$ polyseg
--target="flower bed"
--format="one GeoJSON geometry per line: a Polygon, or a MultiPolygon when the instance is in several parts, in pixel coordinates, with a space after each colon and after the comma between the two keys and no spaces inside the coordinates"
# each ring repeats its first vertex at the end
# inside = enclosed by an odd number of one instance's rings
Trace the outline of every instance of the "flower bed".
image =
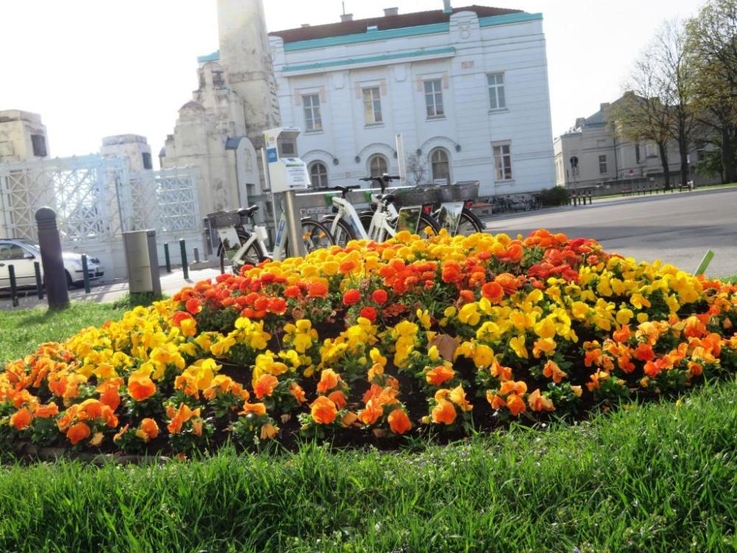
{"type": "Polygon", "coordinates": [[[442,235],[423,241],[404,232],[388,243],[351,242],[347,247],[316,251],[306,257],[246,267],[241,275],[227,275],[183,289],[170,299],[129,311],[121,320],[84,330],[64,343],[43,343],[35,353],[8,364],[0,375],[0,437],[6,442],[123,453],[159,452],[180,453],[217,446],[229,438],[246,449],[275,441],[291,445],[299,436],[326,438],[342,443],[395,444],[408,436],[431,434],[454,437],[501,427],[510,420],[534,421],[581,417],[624,400],[675,395],[702,380],[733,374],[737,358],[735,286],[694,276],[667,265],[645,263],[604,252],[598,242],[538,230],[524,239],[478,234],[467,237],[442,235]]]}

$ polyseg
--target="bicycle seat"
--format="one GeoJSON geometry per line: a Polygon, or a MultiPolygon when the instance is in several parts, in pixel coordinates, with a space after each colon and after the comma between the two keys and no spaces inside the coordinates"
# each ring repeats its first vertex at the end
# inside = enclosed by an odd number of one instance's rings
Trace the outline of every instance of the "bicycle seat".
{"type": "Polygon", "coordinates": [[[251,206],[247,208],[240,208],[238,209],[238,213],[240,216],[244,216],[249,217],[259,210],[259,206],[257,204],[251,206]]]}

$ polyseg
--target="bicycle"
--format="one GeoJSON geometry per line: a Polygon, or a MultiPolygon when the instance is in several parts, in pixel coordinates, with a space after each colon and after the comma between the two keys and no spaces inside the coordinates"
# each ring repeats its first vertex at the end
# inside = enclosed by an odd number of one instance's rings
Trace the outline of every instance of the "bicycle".
{"type": "Polygon", "coordinates": [[[479,182],[475,181],[426,188],[428,195],[435,194],[436,198],[432,215],[440,224],[442,228],[446,228],[451,235],[460,235],[465,236],[484,231],[486,226],[471,209],[474,199],[478,197],[479,182]]]}
{"type": "Polygon", "coordinates": [[[386,194],[387,185],[393,180],[398,180],[400,176],[384,175],[376,177],[363,177],[361,181],[379,183],[380,194],[371,194],[372,210],[358,212],[348,199],[349,192],[363,188],[359,185],[347,186],[333,186],[332,190],[340,191],[340,196],[332,196],[333,214],[326,216],[323,220],[328,227],[336,243],[340,246],[344,246],[352,239],[363,239],[381,242],[396,235],[400,230],[408,230],[423,237],[438,234],[440,227],[431,214],[425,212],[422,205],[410,205],[397,207],[397,196],[393,193],[386,194]]]}
{"type": "MultiPolygon", "coordinates": [[[[259,205],[253,205],[247,208],[242,208],[232,211],[215,214],[216,227],[220,240],[217,253],[220,260],[221,273],[225,271],[225,257],[227,256],[232,265],[233,272],[238,273],[244,265],[255,265],[268,260],[281,260],[289,256],[290,251],[286,226],[286,216],[283,211],[277,226],[274,249],[270,252],[268,248],[268,233],[265,226],[256,224],[254,215],[259,209],[259,205]],[[253,228],[252,232],[247,229],[244,220],[253,228]]],[[[335,244],[329,229],[320,222],[305,216],[301,221],[301,233],[306,252],[309,253],[317,249],[328,247],[335,244]]]]}

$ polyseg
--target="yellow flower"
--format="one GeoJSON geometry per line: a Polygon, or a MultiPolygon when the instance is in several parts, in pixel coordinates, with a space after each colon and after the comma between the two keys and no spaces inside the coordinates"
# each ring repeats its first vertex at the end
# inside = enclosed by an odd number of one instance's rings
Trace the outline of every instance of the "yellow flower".
{"type": "Polygon", "coordinates": [[[509,346],[515,353],[519,358],[527,359],[529,356],[528,352],[525,346],[525,336],[523,335],[521,336],[516,336],[510,339],[509,346]]]}

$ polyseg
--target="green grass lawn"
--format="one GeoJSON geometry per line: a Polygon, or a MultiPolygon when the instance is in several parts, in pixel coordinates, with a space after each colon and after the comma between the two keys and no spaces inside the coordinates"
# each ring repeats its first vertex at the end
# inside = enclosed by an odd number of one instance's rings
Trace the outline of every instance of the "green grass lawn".
{"type": "MultiPolygon", "coordinates": [[[[737,547],[737,383],[708,385],[674,403],[632,406],[584,423],[531,429],[516,425],[507,431],[445,446],[414,442],[403,451],[352,450],[338,451],[325,446],[305,446],[297,452],[239,456],[228,448],[208,458],[132,465],[106,464],[100,466],[65,460],[31,464],[9,459],[0,469],[0,551],[213,552],[511,552],[734,551],[737,547]]],[[[122,315],[122,308],[84,303],[54,314],[44,309],[0,313],[0,362],[32,352],[40,342],[62,339],[82,328],[122,315]]]]}

